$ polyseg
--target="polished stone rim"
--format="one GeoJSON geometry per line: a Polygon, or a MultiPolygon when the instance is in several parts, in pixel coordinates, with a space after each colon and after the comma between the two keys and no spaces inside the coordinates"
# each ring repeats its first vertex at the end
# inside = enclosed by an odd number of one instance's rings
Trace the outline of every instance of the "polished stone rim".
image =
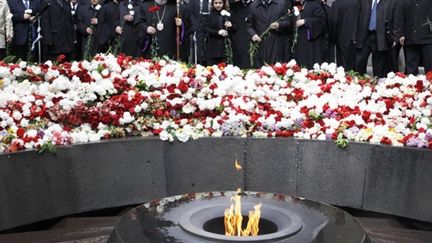
{"type": "MultiPolygon", "coordinates": [[[[216,240],[234,242],[256,242],[288,238],[297,234],[303,227],[302,221],[298,215],[287,209],[266,204],[263,203],[262,207],[261,218],[265,219],[273,223],[277,226],[277,232],[255,236],[241,237],[227,236],[206,231],[203,229],[203,225],[210,220],[224,216],[223,213],[227,206],[226,204],[208,205],[194,208],[186,212],[180,217],[179,222],[180,227],[185,231],[191,234],[205,238],[216,240]]],[[[245,215],[247,214],[245,209],[253,208],[254,203],[245,201],[248,199],[242,199],[242,214],[245,215]]]]}

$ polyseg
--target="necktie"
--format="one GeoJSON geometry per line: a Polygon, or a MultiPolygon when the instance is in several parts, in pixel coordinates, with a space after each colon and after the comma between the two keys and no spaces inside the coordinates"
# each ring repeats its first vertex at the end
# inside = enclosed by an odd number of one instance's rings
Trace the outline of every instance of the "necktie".
{"type": "Polygon", "coordinates": [[[377,8],[378,0],[372,0],[374,1],[372,6],[370,19],[369,26],[369,30],[376,30],[377,11],[377,8]]]}
{"type": "Polygon", "coordinates": [[[29,0],[24,0],[26,10],[27,9],[29,9],[29,0]]]}

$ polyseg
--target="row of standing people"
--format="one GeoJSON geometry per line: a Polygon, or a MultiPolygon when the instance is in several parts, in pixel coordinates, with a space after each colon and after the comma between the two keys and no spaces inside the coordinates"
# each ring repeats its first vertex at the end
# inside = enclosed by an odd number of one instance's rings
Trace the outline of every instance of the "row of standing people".
{"type": "Polygon", "coordinates": [[[38,35],[35,23],[40,15],[41,47],[44,59],[53,59],[60,54],[65,54],[68,58],[80,60],[85,55],[108,51],[117,45],[120,51],[132,56],[150,58],[155,55],[176,58],[176,49],[180,49],[180,59],[191,63],[212,64],[227,60],[226,39],[230,40],[233,63],[243,68],[251,67],[249,47],[250,42],[259,43],[258,52],[252,61],[255,67],[268,63],[285,62],[293,58],[301,65],[310,68],[316,63],[329,62],[334,60],[332,47],[336,45],[336,62],[348,70],[355,70],[365,74],[368,60],[371,53],[374,75],[384,77],[388,71],[397,71],[399,50],[403,46],[406,60],[406,72],[416,74],[421,62],[427,71],[431,69],[432,47],[432,2],[428,0],[335,0],[331,7],[319,0],[190,0],[179,4],[171,0],[124,0],[120,2],[113,0],[69,0],[8,0],[6,4],[4,0],[0,0],[0,7],[8,4],[12,15],[14,36],[12,40],[12,53],[25,60],[38,35]],[[294,13],[294,7],[299,10],[298,17],[294,13]],[[263,37],[264,32],[270,33],[263,37]],[[179,42],[176,35],[180,35],[179,42]]]}

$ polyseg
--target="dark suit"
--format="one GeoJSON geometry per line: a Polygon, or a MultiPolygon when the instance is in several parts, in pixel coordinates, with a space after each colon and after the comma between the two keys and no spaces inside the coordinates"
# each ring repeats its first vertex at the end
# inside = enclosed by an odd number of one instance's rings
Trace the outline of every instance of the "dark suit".
{"type": "Polygon", "coordinates": [[[44,45],[46,46],[46,57],[49,59],[55,59],[58,55],[63,54],[69,58],[71,52],[74,45],[75,37],[74,22],[71,13],[71,8],[69,2],[62,0],[44,0],[41,5],[41,8],[44,8],[44,5],[50,5],[47,9],[42,15],[41,22],[42,33],[44,45]]]}
{"type": "MultiPolygon", "coordinates": [[[[12,18],[14,33],[12,44],[12,51],[15,56],[24,60],[27,60],[27,57],[29,45],[29,38],[31,38],[30,33],[36,29],[34,27],[32,30],[32,25],[29,20],[24,19],[24,12],[26,9],[22,0],[7,0],[8,5],[10,9],[10,11],[13,16],[12,18]]],[[[40,8],[40,0],[29,0],[29,7],[32,11],[32,16],[36,15],[40,8]]]]}
{"type": "Polygon", "coordinates": [[[362,73],[366,73],[367,63],[369,55],[372,53],[372,63],[374,76],[385,77],[388,72],[390,72],[391,66],[391,56],[390,49],[393,43],[393,37],[391,37],[392,33],[386,33],[388,29],[392,30],[393,22],[393,12],[392,10],[393,0],[380,0],[377,6],[376,14],[376,28],[373,32],[369,30],[369,26],[371,14],[371,9],[373,0],[361,0],[360,5],[359,20],[357,25],[356,46],[357,50],[356,67],[356,71],[362,73]]]}
{"type": "Polygon", "coordinates": [[[418,73],[418,67],[420,64],[420,60],[422,59],[426,72],[432,70],[432,0],[399,0],[397,12],[395,19],[395,34],[397,39],[403,36],[405,37],[405,44],[404,49],[406,57],[406,72],[416,74],[418,73]]]}

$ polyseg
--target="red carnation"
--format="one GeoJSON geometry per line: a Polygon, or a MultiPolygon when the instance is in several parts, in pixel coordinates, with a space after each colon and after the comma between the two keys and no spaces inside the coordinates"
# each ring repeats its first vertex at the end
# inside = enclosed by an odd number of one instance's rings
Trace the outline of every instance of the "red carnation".
{"type": "Polygon", "coordinates": [[[159,11],[160,7],[156,5],[152,6],[148,8],[148,12],[153,13],[159,11]]]}

